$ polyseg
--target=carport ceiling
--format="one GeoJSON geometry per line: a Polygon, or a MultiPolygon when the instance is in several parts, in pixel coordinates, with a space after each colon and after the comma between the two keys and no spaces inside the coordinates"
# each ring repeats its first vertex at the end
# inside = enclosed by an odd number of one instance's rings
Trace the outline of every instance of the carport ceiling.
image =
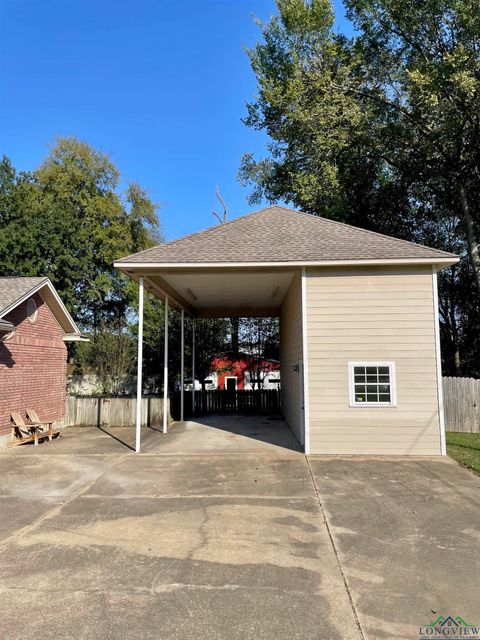
{"type": "Polygon", "coordinates": [[[175,271],[163,270],[161,274],[148,274],[148,279],[155,285],[164,290],[171,289],[194,309],[199,316],[214,317],[260,315],[277,315],[295,271],[289,270],[230,270],[220,270],[191,271],[179,270],[175,271]]]}

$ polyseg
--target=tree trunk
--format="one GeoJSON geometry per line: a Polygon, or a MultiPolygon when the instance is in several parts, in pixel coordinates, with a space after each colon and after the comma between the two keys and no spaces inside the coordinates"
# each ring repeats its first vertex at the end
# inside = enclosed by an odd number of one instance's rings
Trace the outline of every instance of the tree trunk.
{"type": "Polygon", "coordinates": [[[457,376],[461,376],[460,375],[461,364],[460,353],[458,349],[455,352],[454,356],[455,364],[455,369],[457,376]]]}
{"type": "Polygon", "coordinates": [[[477,239],[475,224],[471,212],[464,183],[460,183],[458,188],[459,190],[460,201],[467,235],[467,239],[469,254],[475,273],[477,287],[480,294],[480,255],[479,242],[477,239]]]}
{"type": "Polygon", "coordinates": [[[239,318],[237,317],[230,318],[231,332],[231,348],[232,352],[237,353],[239,352],[239,318]]]}

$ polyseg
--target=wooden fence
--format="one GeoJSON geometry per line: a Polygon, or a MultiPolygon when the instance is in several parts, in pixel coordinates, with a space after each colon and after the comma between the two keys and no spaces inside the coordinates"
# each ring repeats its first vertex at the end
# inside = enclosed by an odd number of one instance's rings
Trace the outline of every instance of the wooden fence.
{"type": "MultiPolygon", "coordinates": [[[[135,426],[136,399],[132,397],[89,397],[67,396],[64,426],[135,426]]],[[[162,424],[163,418],[163,398],[147,396],[142,398],[142,425],[151,426],[158,426],[162,424]]]]}
{"type": "Polygon", "coordinates": [[[195,415],[201,415],[211,413],[245,413],[268,414],[277,414],[281,412],[280,391],[276,390],[265,390],[244,390],[228,391],[222,390],[200,391],[195,393],[195,415]]]}
{"type": "Polygon", "coordinates": [[[480,433],[480,380],[471,378],[444,377],[443,382],[445,421],[445,427],[447,431],[480,433]]]}

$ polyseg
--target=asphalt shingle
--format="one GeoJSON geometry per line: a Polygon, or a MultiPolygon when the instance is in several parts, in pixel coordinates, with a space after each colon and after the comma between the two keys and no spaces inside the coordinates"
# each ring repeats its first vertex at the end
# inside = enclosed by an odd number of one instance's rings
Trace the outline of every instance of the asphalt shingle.
{"type": "Polygon", "coordinates": [[[200,232],[189,235],[169,243],[163,244],[118,260],[118,262],[135,264],[146,263],[214,263],[235,262],[241,263],[262,262],[296,262],[419,259],[456,258],[453,254],[362,229],[309,214],[274,205],[261,210],[200,232]]]}
{"type": "Polygon", "coordinates": [[[27,294],[42,282],[48,279],[44,277],[0,277],[0,314],[2,313],[13,304],[27,294]]]}

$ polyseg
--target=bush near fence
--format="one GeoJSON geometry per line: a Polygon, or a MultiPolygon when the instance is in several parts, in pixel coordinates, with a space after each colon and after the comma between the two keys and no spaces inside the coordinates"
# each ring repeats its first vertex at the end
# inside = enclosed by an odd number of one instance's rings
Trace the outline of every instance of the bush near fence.
{"type": "MultiPolygon", "coordinates": [[[[92,426],[96,427],[103,426],[122,427],[135,425],[136,401],[135,397],[87,397],[67,396],[64,426],[92,426]]],[[[145,426],[161,426],[163,419],[163,399],[156,396],[143,396],[142,401],[141,423],[145,426]]]]}
{"type": "Polygon", "coordinates": [[[443,384],[444,405],[445,421],[445,427],[447,431],[480,433],[480,380],[471,378],[443,377],[443,384]]]}

